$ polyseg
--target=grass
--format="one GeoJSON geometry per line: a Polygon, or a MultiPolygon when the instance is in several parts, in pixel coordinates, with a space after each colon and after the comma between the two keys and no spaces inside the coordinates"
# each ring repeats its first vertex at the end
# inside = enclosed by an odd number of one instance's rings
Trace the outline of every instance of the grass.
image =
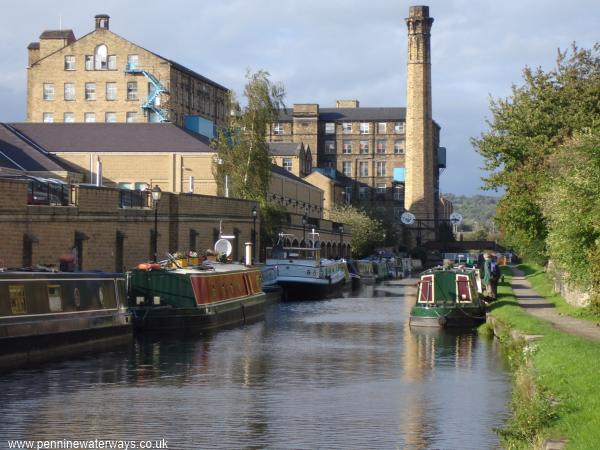
{"type": "Polygon", "coordinates": [[[529,315],[519,307],[510,287],[511,277],[507,270],[504,283],[500,283],[498,300],[492,304],[491,314],[509,329],[515,329],[527,334],[543,334],[543,338],[527,345],[508,338],[508,330],[501,338],[505,345],[507,356],[515,369],[512,407],[513,415],[504,429],[498,432],[506,448],[522,449],[539,448],[543,440],[549,438],[568,438],[567,449],[595,449],[600,445],[600,389],[598,389],[600,369],[600,343],[557,331],[548,323],[529,315]]]}
{"type": "Polygon", "coordinates": [[[555,306],[558,313],[590,321],[596,323],[600,323],[600,317],[597,312],[588,307],[577,307],[570,304],[561,296],[554,292],[554,283],[545,271],[543,267],[537,264],[528,262],[516,266],[523,271],[535,290],[555,306]]]}

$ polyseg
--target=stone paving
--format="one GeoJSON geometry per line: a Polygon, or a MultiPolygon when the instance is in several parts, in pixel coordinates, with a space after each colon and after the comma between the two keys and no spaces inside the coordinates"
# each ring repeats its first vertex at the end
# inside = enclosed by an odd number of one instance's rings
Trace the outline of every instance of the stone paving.
{"type": "Polygon", "coordinates": [[[588,321],[558,314],[553,304],[549,303],[546,299],[533,290],[530,283],[519,269],[511,267],[513,275],[511,285],[515,296],[520,305],[530,314],[534,316],[550,322],[558,330],[588,338],[593,340],[600,341],[600,326],[588,321]]]}

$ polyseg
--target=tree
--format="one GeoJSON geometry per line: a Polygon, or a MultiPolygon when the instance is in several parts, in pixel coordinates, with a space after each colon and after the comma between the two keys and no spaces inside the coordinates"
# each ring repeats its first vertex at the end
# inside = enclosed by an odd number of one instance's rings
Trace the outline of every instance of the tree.
{"type": "Polygon", "coordinates": [[[384,241],[384,229],[382,223],[378,220],[371,217],[363,210],[347,205],[335,206],[330,212],[330,220],[350,225],[352,229],[352,257],[359,258],[372,254],[376,247],[383,245],[384,241]]]}
{"type": "Polygon", "coordinates": [[[550,161],[550,173],[554,175],[554,180],[543,200],[543,211],[548,221],[548,253],[558,268],[564,271],[572,285],[594,293],[596,306],[600,304],[600,130],[596,128],[587,132],[575,135],[572,140],[557,149],[550,161]]]}
{"type": "Polygon", "coordinates": [[[524,85],[512,87],[512,95],[506,99],[491,100],[490,105],[492,117],[488,122],[490,130],[471,142],[484,159],[484,167],[489,173],[484,180],[486,189],[504,188],[506,193],[498,205],[496,220],[507,243],[521,254],[540,259],[547,257],[546,238],[548,234],[548,224],[543,212],[543,201],[555,180],[550,175],[550,161],[557,148],[571,139],[573,135],[599,123],[600,117],[600,45],[596,44],[591,50],[580,49],[573,44],[570,51],[558,52],[556,67],[546,73],[541,68],[535,69],[526,68],[523,72],[524,85]]]}
{"type": "Polygon", "coordinates": [[[228,102],[231,113],[229,128],[220,130],[212,143],[217,150],[217,156],[213,164],[213,172],[221,194],[224,190],[224,180],[227,175],[229,192],[232,197],[254,200],[260,200],[265,198],[269,184],[271,172],[271,157],[269,153],[265,130],[278,119],[279,108],[283,107],[284,89],[281,84],[272,82],[269,78],[269,73],[262,70],[252,74],[247,74],[247,83],[244,90],[246,105],[242,107],[232,94],[228,102]]]}

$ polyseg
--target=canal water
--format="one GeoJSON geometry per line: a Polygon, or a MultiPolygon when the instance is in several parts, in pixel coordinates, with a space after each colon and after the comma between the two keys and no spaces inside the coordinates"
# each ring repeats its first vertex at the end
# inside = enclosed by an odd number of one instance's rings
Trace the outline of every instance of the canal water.
{"type": "Polygon", "coordinates": [[[241,448],[300,449],[494,449],[499,445],[493,427],[501,427],[506,420],[510,388],[509,376],[495,344],[469,331],[449,332],[408,327],[408,314],[414,298],[408,287],[365,286],[360,292],[328,300],[268,305],[266,321],[241,328],[222,331],[208,337],[177,339],[136,338],[129,348],[46,365],[36,370],[24,370],[0,375],[0,448],[5,448],[8,440],[85,440],[101,439],[158,441],[165,438],[170,449],[236,449],[241,448]]]}

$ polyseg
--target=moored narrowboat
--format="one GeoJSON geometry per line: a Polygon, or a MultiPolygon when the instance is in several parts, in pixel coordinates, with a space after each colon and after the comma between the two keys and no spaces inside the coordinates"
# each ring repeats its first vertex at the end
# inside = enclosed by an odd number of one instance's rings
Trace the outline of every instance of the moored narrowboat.
{"type": "Polygon", "coordinates": [[[376,279],[376,275],[374,272],[374,263],[370,260],[357,260],[356,264],[359,273],[361,277],[362,284],[373,284],[376,279]]]}
{"type": "Polygon", "coordinates": [[[184,267],[170,267],[166,264],[141,264],[135,269],[128,272],[128,299],[134,322],[136,330],[165,331],[208,332],[221,328],[237,326],[262,320],[264,316],[265,295],[261,287],[261,273],[259,268],[233,263],[205,262],[201,264],[184,267]]]}
{"type": "Polygon", "coordinates": [[[0,271],[0,369],[6,369],[50,360],[92,350],[111,348],[118,344],[131,341],[131,323],[126,304],[124,275],[120,274],[93,272],[73,272],[27,271],[0,271]]]}
{"type": "Polygon", "coordinates": [[[416,305],[412,307],[410,315],[410,325],[415,326],[448,327],[472,327],[481,324],[485,319],[485,307],[478,287],[479,285],[477,279],[479,275],[477,270],[466,268],[435,268],[421,273],[417,291],[416,305]]]}

